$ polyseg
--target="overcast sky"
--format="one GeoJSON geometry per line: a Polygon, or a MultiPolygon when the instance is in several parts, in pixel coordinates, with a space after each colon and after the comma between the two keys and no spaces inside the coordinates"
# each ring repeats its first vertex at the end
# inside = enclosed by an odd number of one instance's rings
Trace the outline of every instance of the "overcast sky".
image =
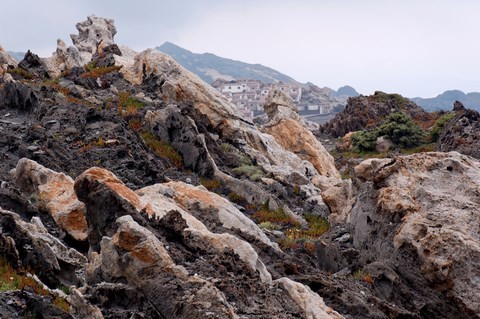
{"type": "Polygon", "coordinates": [[[30,49],[42,56],[50,56],[55,49],[57,37],[71,44],[69,34],[76,33],[75,23],[84,20],[91,14],[115,19],[117,29],[116,42],[140,50],[160,45],[167,40],[196,53],[210,52],[218,55],[251,63],[260,63],[284,73],[301,82],[311,82],[336,89],[346,84],[351,85],[364,94],[370,94],[377,90],[411,96],[431,97],[449,89],[459,89],[467,92],[480,90],[480,1],[476,0],[239,0],[179,0],[171,1],[139,0],[133,1],[115,0],[35,0],[9,1],[1,0],[0,44],[9,51],[23,51],[30,49]]]}

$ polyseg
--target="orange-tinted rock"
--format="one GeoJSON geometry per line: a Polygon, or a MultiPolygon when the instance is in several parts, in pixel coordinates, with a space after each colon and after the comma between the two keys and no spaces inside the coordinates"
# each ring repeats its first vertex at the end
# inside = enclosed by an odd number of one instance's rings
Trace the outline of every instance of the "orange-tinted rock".
{"type": "Polygon", "coordinates": [[[87,236],[87,222],[85,216],[85,207],[83,203],[78,200],[73,188],[74,182],[72,178],[62,173],[58,173],[46,168],[34,161],[24,158],[18,162],[13,174],[15,182],[20,188],[38,207],[46,210],[53,218],[58,225],[70,235],[77,240],[86,240],[87,236]]]}

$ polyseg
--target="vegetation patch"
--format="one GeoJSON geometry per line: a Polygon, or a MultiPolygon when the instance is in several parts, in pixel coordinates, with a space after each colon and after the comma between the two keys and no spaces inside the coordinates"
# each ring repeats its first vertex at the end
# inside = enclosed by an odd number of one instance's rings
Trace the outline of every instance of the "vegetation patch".
{"type": "Polygon", "coordinates": [[[222,183],[219,180],[215,179],[211,179],[203,177],[200,177],[200,181],[201,185],[202,185],[210,191],[212,192],[219,193],[222,187],[222,183]]]}
{"type": "Polygon", "coordinates": [[[285,212],[282,208],[275,210],[270,209],[263,207],[258,210],[253,214],[253,218],[259,223],[268,222],[280,225],[284,227],[287,226],[291,226],[298,227],[298,222],[293,218],[287,214],[285,212]]]}
{"type": "Polygon", "coordinates": [[[362,269],[359,269],[352,274],[352,278],[355,280],[362,281],[372,285],[374,284],[374,279],[371,274],[366,271],[362,269]]]}
{"type": "Polygon", "coordinates": [[[263,176],[264,178],[264,174],[260,167],[253,165],[243,165],[236,168],[232,169],[232,171],[235,175],[240,176],[246,176],[250,179],[254,181],[259,181],[263,176]]]}
{"type": "Polygon", "coordinates": [[[6,72],[12,75],[17,75],[25,79],[29,80],[33,78],[33,75],[29,72],[21,68],[8,68],[6,72]]]}
{"type": "Polygon", "coordinates": [[[70,306],[66,300],[55,295],[52,295],[48,290],[44,289],[42,285],[38,283],[32,277],[27,275],[30,271],[23,269],[15,270],[4,258],[0,257],[0,292],[15,290],[26,290],[34,293],[38,295],[47,296],[53,299],[52,303],[57,307],[68,313],[70,312],[70,306]]]}
{"type": "Polygon", "coordinates": [[[377,138],[381,137],[385,137],[391,140],[396,147],[405,148],[411,148],[424,144],[426,135],[423,129],[414,122],[409,115],[403,112],[398,112],[390,115],[386,118],[386,122],[380,126],[372,130],[358,132],[352,136],[352,144],[356,151],[371,151],[375,150],[377,138]]]}
{"type": "Polygon", "coordinates": [[[127,92],[119,92],[118,99],[118,111],[120,115],[133,115],[137,114],[139,109],[144,107],[145,105],[146,104],[133,97],[127,92]]]}
{"type": "Polygon", "coordinates": [[[81,74],[80,77],[83,78],[97,78],[103,75],[113,72],[117,72],[123,67],[121,66],[97,67],[97,66],[95,61],[91,61],[91,62],[85,65],[84,66],[84,67],[87,72],[81,74]]]}
{"type": "Polygon", "coordinates": [[[181,155],[177,152],[171,144],[163,142],[159,138],[149,131],[143,130],[140,134],[143,139],[149,148],[152,149],[157,156],[168,160],[175,166],[178,168],[183,168],[183,159],[181,155]]]}

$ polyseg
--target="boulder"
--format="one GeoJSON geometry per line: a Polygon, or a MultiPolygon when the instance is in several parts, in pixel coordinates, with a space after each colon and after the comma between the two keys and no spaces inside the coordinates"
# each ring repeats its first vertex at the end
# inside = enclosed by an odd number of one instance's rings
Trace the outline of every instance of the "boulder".
{"type": "Polygon", "coordinates": [[[387,152],[393,148],[394,146],[393,142],[387,137],[378,137],[375,144],[375,151],[380,153],[384,153],[387,152]]]}
{"type": "Polygon", "coordinates": [[[85,205],[79,201],[73,189],[74,183],[73,179],[65,174],[56,172],[46,168],[34,161],[25,158],[21,158],[18,163],[15,170],[12,172],[15,182],[25,195],[30,198],[39,208],[44,209],[51,215],[59,227],[69,234],[73,238],[80,241],[85,241],[87,238],[87,222],[85,216],[85,205]]]}
{"type": "MultiPolygon", "coordinates": [[[[480,278],[480,241],[478,237],[480,214],[478,209],[480,202],[480,162],[456,152],[449,153],[420,153],[409,156],[378,160],[370,159],[360,164],[355,170],[357,177],[366,182],[360,183],[360,194],[350,214],[349,219],[352,230],[354,248],[361,252],[359,261],[368,263],[376,260],[388,265],[398,274],[398,278],[415,278],[415,283],[412,288],[424,297],[424,311],[435,317],[453,317],[462,313],[467,317],[480,316],[480,303],[478,297],[480,282],[472,278],[480,278]]],[[[414,304],[418,301],[410,300],[414,304]]]]}

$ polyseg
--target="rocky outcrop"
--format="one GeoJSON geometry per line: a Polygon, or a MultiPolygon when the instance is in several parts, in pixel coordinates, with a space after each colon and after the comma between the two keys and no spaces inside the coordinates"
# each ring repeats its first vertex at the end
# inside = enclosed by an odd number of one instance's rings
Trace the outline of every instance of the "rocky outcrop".
{"type": "Polygon", "coordinates": [[[457,151],[463,154],[471,156],[480,159],[480,113],[474,110],[465,109],[460,102],[456,102],[454,106],[455,116],[446,124],[441,133],[436,145],[437,150],[446,152],[451,151],[457,151]]]}
{"type": "Polygon", "coordinates": [[[322,127],[321,131],[336,137],[342,137],[347,133],[361,130],[376,126],[382,122],[385,117],[389,114],[401,111],[411,116],[413,120],[417,122],[428,121],[431,115],[418,106],[413,102],[397,94],[388,94],[381,92],[375,92],[375,94],[370,96],[362,96],[349,98],[345,109],[336,115],[334,119],[329,122],[322,127]]]}
{"type": "Polygon", "coordinates": [[[480,313],[480,305],[478,301],[478,281],[471,279],[479,277],[480,243],[477,236],[479,224],[480,163],[456,152],[444,153],[424,153],[390,159],[371,159],[363,162],[355,168],[358,194],[356,203],[349,215],[347,229],[334,228],[331,233],[331,242],[325,239],[324,246],[319,246],[319,257],[324,268],[334,272],[361,269],[370,275],[375,288],[382,291],[382,297],[423,317],[449,318],[461,314],[468,318],[476,318],[480,313]],[[397,296],[410,295],[408,303],[402,302],[397,296]]]}
{"type": "Polygon", "coordinates": [[[329,177],[339,178],[340,175],[335,167],[333,158],[324,147],[306,127],[300,122],[298,113],[290,98],[284,93],[277,90],[272,90],[268,97],[264,108],[269,118],[269,122],[264,125],[262,129],[267,133],[272,135],[280,145],[296,154],[301,158],[310,162],[321,175],[329,177]]]}
{"type": "Polygon", "coordinates": [[[17,66],[18,62],[9,55],[1,45],[0,46],[0,75],[2,75],[6,72],[9,67],[15,67],[17,66]]]}
{"type": "Polygon", "coordinates": [[[45,209],[50,214],[61,229],[62,229],[75,239],[82,241],[87,239],[87,223],[85,217],[85,207],[83,203],[79,201],[73,190],[74,182],[72,178],[62,173],[57,173],[40,165],[34,161],[23,158],[18,163],[15,170],[12,173],[14,179],[19,188],[24,192],[25,196],[31,198],[35,205],[41,209],[45,209]]]}

